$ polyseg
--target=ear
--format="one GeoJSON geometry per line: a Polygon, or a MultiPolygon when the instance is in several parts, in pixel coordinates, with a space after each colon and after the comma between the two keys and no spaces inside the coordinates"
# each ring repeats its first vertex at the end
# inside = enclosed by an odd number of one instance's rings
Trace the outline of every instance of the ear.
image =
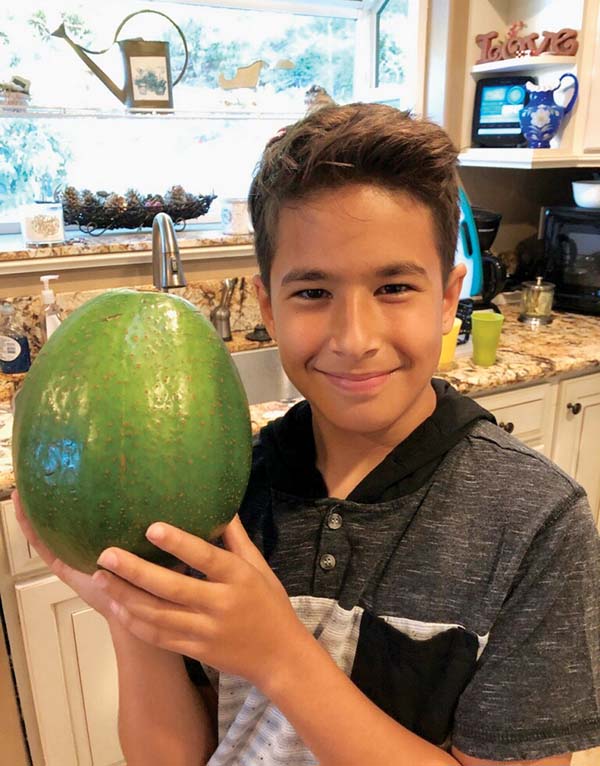
{"type": "Polygon", "coordinates": [[[443,334],[447,334],[452,328],[456,313],[458,303],[463,282],[467,272],[465,265],[461,263],[455,266],[451,271],[447,279],[443,292],[442,327],[443,334]]]}
{"type": "Polygon", "coordinates": [[[262,319],[265,326],[269,334],[273,340],[276,340],[275,330],[271,300],[268,291],[259,275],[257,274],[251,279],[255,288],[262,319]]]}

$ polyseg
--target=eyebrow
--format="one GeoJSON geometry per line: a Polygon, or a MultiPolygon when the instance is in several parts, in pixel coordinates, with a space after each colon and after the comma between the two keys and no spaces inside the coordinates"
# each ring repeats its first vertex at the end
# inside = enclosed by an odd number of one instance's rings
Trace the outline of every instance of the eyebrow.
{"type": "MultiPolygon", "coordinates": [[[[388,264],[374,271],[374,276],[378,278],[389,278],[399,276],[410,276],[427,277],[427,272],[424,267],[417,263],[412,261],[401,261],[388,264]]],[[[295,282],[310,282],[323,281],[336,278],[324,271],[315,269],[292,269],[284,275],[281,281],[282,286],[295,282]]]]}

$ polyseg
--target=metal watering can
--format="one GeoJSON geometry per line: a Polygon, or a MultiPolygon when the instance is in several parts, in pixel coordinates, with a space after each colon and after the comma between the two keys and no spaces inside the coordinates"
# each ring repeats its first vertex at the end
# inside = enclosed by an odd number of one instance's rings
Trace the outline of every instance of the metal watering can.
{"type": "Polygon", "coordinates": [[[182,31],[172,19],[162,12],[148,9],[135,12],[127,16],[118,26],[111,47],[98,51],[93,51],[76,44],[66,33],[64,22],[51,35],[64,39],[111,92],[126,106],[134,108],[173,108],[172,87],[182,79],[188,63],[188,50],[186,41],[182,31]],[[119,34],[125,23],[135,16],[143,13],[153,13],[164,17],[176,28],[182,40],[185,53],[184,65],[177,78],[172,83],[170,64],[169,43],[162,41],[146,41],[141,38],[117,40],[119,34]],[[107,52],[116,41],[119,46],[123,58],[125,82],[122,90],[107,75],[87,54],[101,54],[107,52]]]}

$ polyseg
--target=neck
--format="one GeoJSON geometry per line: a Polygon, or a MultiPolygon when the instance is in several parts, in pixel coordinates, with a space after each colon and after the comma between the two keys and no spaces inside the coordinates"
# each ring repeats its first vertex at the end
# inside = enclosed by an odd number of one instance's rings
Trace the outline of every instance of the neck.
{"type": "Polygon", "coordinates": [[[316,408],[312,407],[312,417],[316,454],[316,465],[322,475],[330,497],[346,498],[358,484],[400,443],[434,412],[436,404],[435,390],[430,386],[418,402],[414,402],[410,412],[385,429],[370,433],[361,433],[347,431],[338,427],[324,416],[316,408]]]}

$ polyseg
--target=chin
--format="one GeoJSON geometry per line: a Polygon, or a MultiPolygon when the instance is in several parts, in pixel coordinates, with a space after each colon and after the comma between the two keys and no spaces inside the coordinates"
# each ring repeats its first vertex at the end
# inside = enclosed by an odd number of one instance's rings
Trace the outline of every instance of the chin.
{"type": "Polygon", "coordinates": [[[402,411],[379,411],[370,403],[366,402],[362,404],[355,403],[345,408],[340,408],[340,402],[336,402],[333,406],[320,406],[312,401],[311,405],[318,415],[326,420],[337,429],[352,433],[366,435],[383,433],[396,427],[398,423],[406,417],[406,413],[402,411]]]}

